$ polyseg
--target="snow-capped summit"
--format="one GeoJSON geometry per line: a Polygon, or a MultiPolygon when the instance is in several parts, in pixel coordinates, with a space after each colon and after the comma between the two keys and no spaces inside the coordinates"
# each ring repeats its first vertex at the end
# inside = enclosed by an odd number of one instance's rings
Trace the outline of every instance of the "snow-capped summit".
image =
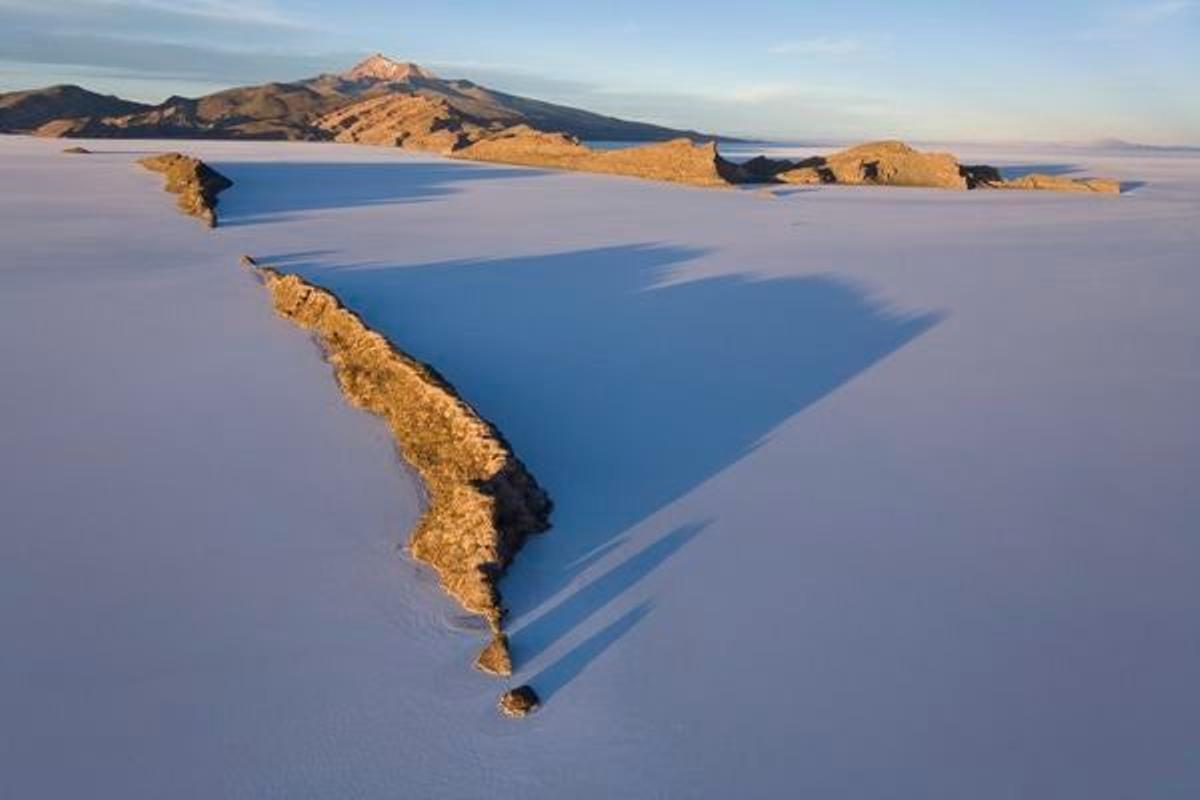
{"type": "Polygon", "coordinates": [[[402,62],[391,59],[381,54],[376,53],[357,64],[343,76],[349,79],[354,80],[372,79],[390,81],[400,81],[415,78],[433,79],[437,77],[431,72],[412,62],[402,62]]]}

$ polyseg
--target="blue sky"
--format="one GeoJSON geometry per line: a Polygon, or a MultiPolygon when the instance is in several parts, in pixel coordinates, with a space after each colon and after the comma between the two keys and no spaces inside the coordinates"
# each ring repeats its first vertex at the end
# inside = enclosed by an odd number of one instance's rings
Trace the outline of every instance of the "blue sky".
{"type": "Polygon", "coordinates": [[[154,102],[173,94],[195,95],[232,85],[298,78],[344,68],[373,50],[427,65],[445,77],[467,77],[496,88],[634,118],[731,134],[798,139],[883,137],[976,140],[1089,140],[1108,136],[1153,143],[1200,144],[1200,0],[941,2],[636,2],[617,0],[591,4],[554,1],[403,3],[356,0],[336,2],[264,0],[0,0],[0,90],[69,82],[154,102]]]}

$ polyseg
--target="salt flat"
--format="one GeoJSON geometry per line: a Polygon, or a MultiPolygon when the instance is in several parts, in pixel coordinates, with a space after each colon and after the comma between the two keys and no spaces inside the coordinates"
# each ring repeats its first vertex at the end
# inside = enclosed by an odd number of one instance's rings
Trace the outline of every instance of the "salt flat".
{"type": "Polygon", "coordinates": [[[446,161],[388,150],[312,144],[84,141],[93,156],[60,155],[61,142],[0,137],[0,364],[6,381],[0,396],[0,797],[510,797],[1185,798],[1200,785],[1199,627],[1200,321],[1200,157],[1096,150],[956,148],[967,159],[1131,181],[1122,197],[841,187],[780,187],[774,196],[446,161]],[[325,285],[409,352],[434,364],[505,435],[557,502],[553,530],[526,546],[505,584],[519,674],[549,701],[535,717],[514,723],[492,709],[502,685],[467,666],[484,636],[395,548],[419,511],[419,486],[397,465],[383,425],[345,406],[311,343],[271,313],[263,290],[235,262],[242,252],[325,285]],[[132,165],[139,151],[180,148],[206,159],[237,183],[221,200],[223,227],[211,232],[174,210],[157,177],[132,165]]]}

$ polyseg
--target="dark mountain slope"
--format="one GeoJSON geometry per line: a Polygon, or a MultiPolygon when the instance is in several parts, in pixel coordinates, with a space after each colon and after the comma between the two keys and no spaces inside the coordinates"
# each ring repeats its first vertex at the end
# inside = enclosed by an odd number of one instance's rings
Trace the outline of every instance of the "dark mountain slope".
{"type": "Polygon", "coordinates": [[[329,134],[314,123],[323,116],[355,103],[387,95],[420,96],[443,102],[453,110],[485,126],[501,128],[520,124],[592,140],[660,141],[679,137],[710,138],[694,132],[623,120],[578,109],[494,91],[465,80],[444,80],[417,65],[374,55],[341,75],[326,74],[299,81],[229,89],[196,99],[174,97],[157,106],[150,107],[107,98],[125,106],[81,103],[60,114],[49,108],[39,116],[25,114],[21,126],[8,126],[13,130],[32,130],[47,136],[148,137],[282,139],[327,139],[329,134]]]}
{"type": "Polygon", "coordinates": [[[56,85],[44,88],[0,94],[0,131],[31,131],[52,120],[78,117],[124,115],[151,108],[147,105],[125,100],[114,96],[98,94],[74,85],[56,85]]]}

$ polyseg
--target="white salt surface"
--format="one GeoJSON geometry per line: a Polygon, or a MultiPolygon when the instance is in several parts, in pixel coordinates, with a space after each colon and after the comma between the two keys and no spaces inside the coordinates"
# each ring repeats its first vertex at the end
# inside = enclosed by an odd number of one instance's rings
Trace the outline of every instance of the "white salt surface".
{"type": "Polygon", "coordinates": [[[857,798],[1193,798],[1200,789],[1200,424],[1200,157],[1177,154],[957,148],[968,160],[1141,182],[1121,197],[794,186],[763,195],[441,161],[387,150],[309,144],[84,142],[96,155],[62,156],[60,142],[0,137],[0,643],[0,798],[770,797],[857,798]],[[419,511],[419,489],[397,463],[382,425],[345,405],[306,336],[271,314],[264,292],[235,262],[243,251],[327,286],[408,351],[435,364],[506,436],[557,501],[554,530],[528,545],[505,583],[519,672],[549,703],[521,723],[499,718],[492,706],[504,684],[471,671],[468,663],[484,637],[396,550],[419,511]],[[210,232],[176,212],[158,177],[132,166],[138,151],[181,148],[205,158],[238,183],[220,202],[225,227],[210,232]]]}

